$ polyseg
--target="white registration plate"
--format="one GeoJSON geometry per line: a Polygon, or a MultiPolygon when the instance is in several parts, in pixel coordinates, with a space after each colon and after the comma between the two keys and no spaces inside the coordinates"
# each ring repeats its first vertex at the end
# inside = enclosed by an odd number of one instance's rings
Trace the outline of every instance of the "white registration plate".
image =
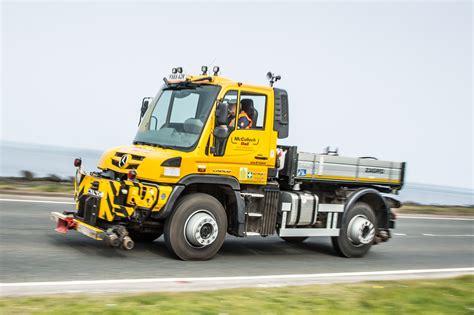
{"type": "Polygon", "coordinates": [[[186,78],[186,74],[182,73],[173,73],[175,74],[170,74],[168,79],[171,81],[184,81],[186,78]]]}
{"type": "Polygon", "coordinates": [[[104,193],[103,192],[91,189],[88,189],[88,194],[91,195],[99,197],[103,197],[104,193]]]}

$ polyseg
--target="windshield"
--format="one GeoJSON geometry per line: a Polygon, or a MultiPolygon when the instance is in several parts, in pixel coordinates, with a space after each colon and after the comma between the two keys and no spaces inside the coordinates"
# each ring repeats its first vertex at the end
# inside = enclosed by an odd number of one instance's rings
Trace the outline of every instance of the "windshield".
{"type": "Polygon", "coordinates": [[[158,95],[155,101],[150,105],[141,122],[135,138],[134,143],[141,144],[147,144],[178,149],[189,150],[195,146],[199,138],[210,111],[220,89],[220,86],[208,85],[197,85],[188,87],[165,87],[158,95]]]}

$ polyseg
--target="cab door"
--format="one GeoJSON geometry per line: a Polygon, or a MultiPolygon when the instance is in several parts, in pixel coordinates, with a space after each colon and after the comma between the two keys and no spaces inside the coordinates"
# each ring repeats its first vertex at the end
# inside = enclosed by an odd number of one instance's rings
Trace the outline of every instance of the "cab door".
{"type": "MultiPolygon", "coordinates": [[[[271,95],[256,89],[248,88],[236,88],[226,92],[223,100],[235,98],[236,100],[235,119],[229,119],[228,128],[229,130],[224,152],[221,156],[211,153],[209,159],[209,171],[214,174],[220,174],[232,176],[238,179],[240,183],[249,184],[266,184],[267,179],[268,167],[273,167],[275,152],[273,146],[270,145],[272,125],[271,117],[268,113],[271,95]]],[[[227,106],[231,107],[232,103],[227,106]]]]}

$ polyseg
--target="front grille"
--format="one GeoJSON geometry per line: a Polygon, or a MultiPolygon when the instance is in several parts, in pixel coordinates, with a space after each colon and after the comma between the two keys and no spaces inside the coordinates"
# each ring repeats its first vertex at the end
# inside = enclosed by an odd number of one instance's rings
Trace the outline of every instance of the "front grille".
{"type": "Polygon", "coordinates": [[[116,152],[114,156],[111,161],[114,166],[124,169],[137,169],[141,161],[142,161],[146,158],[143,156],[136,155],[134,154],[130,154],[131,160],[132,161],[128,161],[128,165],[125,167],[120,167],[119,163],[122,156],[123,156],[128,153],[118,152],[116,152]]]}
{"type": "Polygon", "coordinates": [[[82,195],[79,199],[79,206],[78,210],[77,215],[82,221],[88,224],[95,226],[96,224],[99,213],[100,203],[101,198],[96,196],[86,195],[82,195]]]}
{"type": "MultiPolygon", "coordinates": [[[[139,161],[141,161],[146,157],[142,156],[131,154],[132,160],[139,161]]],[[[117,152],[115,154],[116,157],[121,157],[127,153],[117,152]]]]}
{"type": "MultiPolygon", "coordinates": [[[[131,163],[126,167],[122,167],[124,169],[135,169],[137,168],[139,164],[137,163],[131,163]]],[[[117,161],[113,159],[112,160],[112,164],[117,167],[121,167],[119,166],[119,161],[117,161]]]]}

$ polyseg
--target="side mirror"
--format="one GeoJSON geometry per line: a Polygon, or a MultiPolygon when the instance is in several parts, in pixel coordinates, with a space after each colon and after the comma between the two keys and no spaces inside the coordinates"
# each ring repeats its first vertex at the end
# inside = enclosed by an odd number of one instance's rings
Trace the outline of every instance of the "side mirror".
{"type": "Polygon", "coordinates": [[[220,102],[217,106],[215,114],[216,121],[216,125],[214,129],[214,145],[213,152],[215,156],[223,156],[224,154],[226,144],[229,131],[227,124],[228,112],[228,104],[226,103],[220,102]]]}
{"type": "Polygon", "coordinates": [[[216,139],[223,140],[227,138],[228,134],[228,127],[225,125],[219,125],[214,128],[214,136],[216,139]]]}
{"type": "Polygon", "coordinates": [[[226,103],[219,103],[216,109],[215,115],[216,119],[216,125],[225,125],[227,124],[228,110],[228,104],[226,103]]]}
{"type": "Polygon", "coordinates": [[[213,135],[214,135],[214,145],[213,152],[215,156],[223,156],[224,154],[227,141],[227,139],[229,132],[227,125],[223,124],[222,124],[215,127],[213,135]]]}
{"type": "Polygon", "coordinates": [[[144,115],[148,109],[148,106],[151,102],[153,98],[151,97],[144,97],[142,101],[140,116],[139,120],[139,124],[140,124],[142,119],[144,115]]]}

